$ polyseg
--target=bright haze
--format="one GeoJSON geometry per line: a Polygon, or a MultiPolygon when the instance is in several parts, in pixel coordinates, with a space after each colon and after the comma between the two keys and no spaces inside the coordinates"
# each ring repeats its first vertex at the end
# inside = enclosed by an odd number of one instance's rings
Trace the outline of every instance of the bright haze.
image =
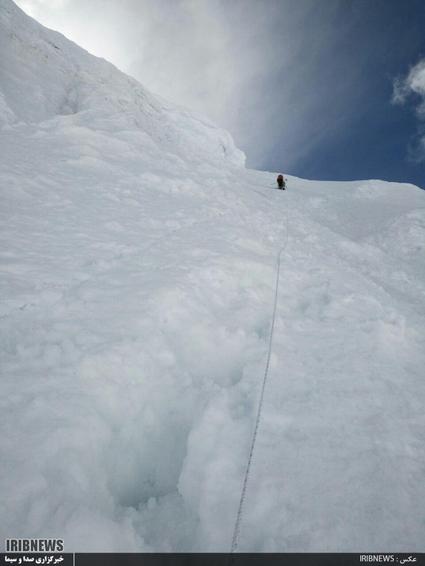
{"type": "Polygon", "coordinates": [[[144,86],[167,99],[201,112],[232,133],[238,146],[246,152],[248,166],[319,179],[351,179],[376,178],[411,182],[425,188],[425,33],[425,3],[421,0],[402,2],[398,0],[328,0],[322,3],[315,0],[161,0],[16,0],[19,6],[46,26],[59,31],[94,54],[103,57],[140,81],[144,86]]]}

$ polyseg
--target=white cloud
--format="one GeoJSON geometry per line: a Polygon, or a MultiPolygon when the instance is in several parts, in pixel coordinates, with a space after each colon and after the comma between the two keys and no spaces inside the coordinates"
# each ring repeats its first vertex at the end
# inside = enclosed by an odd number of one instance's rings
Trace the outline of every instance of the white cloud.
{"type": "Polygon", "coordinates": [[[409,150],[409,156],[413,161],[420,162],[425,161],[425,58],[417,63],[414,67],[412,67],[406,77],[402,78],[397,78],[394,83],[392,102],[396,104],[404,104],[410,99],[414,97],[416,108],[416,112],[419,121],[418,132],[418,138],[409,150]]]}
{"type": "Polygon", "coordinates": [[[45,11],[49,7],[54,10],[63,8],[67,4],[69,0],[17,0],[16,3],[30,16],[38,19],[45,11]]]}

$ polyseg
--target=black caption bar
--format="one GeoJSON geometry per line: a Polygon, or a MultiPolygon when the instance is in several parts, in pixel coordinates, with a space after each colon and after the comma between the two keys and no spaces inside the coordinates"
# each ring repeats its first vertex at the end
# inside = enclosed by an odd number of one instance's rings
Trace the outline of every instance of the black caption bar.
{"type": "Polygon", "coordinates": [[[2,553],[1,558],[1,565],[14,566],[30,565],[39,566],[165,566],[362,566],[387,564],[397,566],[425,566],[425,553],[399,554],[384,553],[378,554],[366,553],[362,554],[322,553],[237,553],[232,554],[218,553],[165,553],[147,554],[127,553],[117,554],[95,553],[78,553],[74,554],[66,553],[43,554],[23,553],[2,553]]]}

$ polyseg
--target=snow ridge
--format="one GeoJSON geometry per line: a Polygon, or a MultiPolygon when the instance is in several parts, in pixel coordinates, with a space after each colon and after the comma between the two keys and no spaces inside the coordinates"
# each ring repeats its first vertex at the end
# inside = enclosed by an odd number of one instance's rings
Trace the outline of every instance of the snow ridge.
{"type": "Polygon", "coordinates": [[[27,16],[10,0],[1,0],[0,7],[0,82],[2,95],[0,99],[0,123],[9,124],[17,121],[40,122],[60,116],[75,115],[74,124],[90,124],[97,129],[109,129],[112,125],[116,131],[138,130],[149,136],[158,152],[172,152],[187,160],[216,160],[243,166],[245,155],[235,147],[230,134],[218,128],[206,119],[155,97],[133,79],[121,72],[105,60],[93,56],[58,33],[45,28],[27,16]]]}

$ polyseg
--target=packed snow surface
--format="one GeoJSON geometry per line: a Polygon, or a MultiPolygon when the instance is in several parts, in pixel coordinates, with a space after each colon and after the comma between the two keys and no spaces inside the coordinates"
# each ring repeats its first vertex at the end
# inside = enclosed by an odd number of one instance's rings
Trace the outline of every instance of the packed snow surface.
{"type": "Polygon", "coordinates": [[[229,551],[255,417],[268,346],[278,251],[284,243],[271,365],[241,528],[239,551],[425,551],[425,340],[425,192],[411,185],[372,181],[341,183],[307,181],[288,176],[288,192],[273,190],[275,174],[244,169],[244,158],[229,135],[198,116],[158,99],[121,72],[25,16],[10,0],[0,0],[0,122],[1,258],[0,537],[62,537],[67,551],[229,551]]]}

